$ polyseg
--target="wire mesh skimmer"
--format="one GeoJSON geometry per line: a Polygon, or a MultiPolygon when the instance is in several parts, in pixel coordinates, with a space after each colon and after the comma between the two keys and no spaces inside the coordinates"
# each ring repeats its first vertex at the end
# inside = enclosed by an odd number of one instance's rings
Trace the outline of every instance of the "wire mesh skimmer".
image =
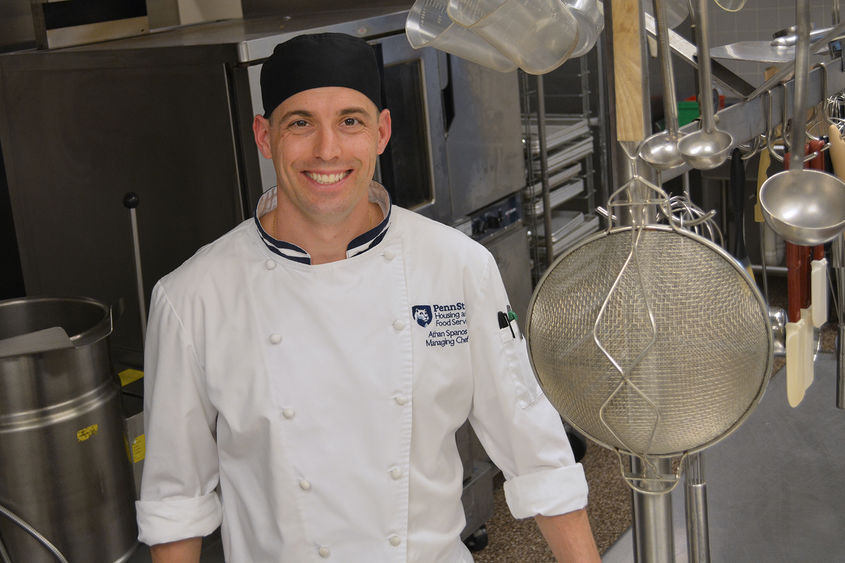
{"type": "MultiPolygon", "coordinates": [[[[557,259],[540,280],[529,305],[526,333],[532,365],[545,394],[567,422],[584,435],[619,454],[623,475],[632,489],[655,495],[672,490],[679,480],[680,468],[673,475],[661,475],[653,462],[655,458],[681,458],[712,445],[736,429],[761,399],[772,368],[772,335],[766,302],[741,265],[719,246],[670,220],[668,225],[612,227],[581,242],[557,259]],[[625,470],[623,453],[641,458],[643,471],[635,475],[625,470]]],[[[658,194],[664,217],[673,217],[665,192],[651,185],[658,194]]],[[[613,200],[622,190],[618,190],[608,204],[608,209],[631,204],[613,200]]]]}

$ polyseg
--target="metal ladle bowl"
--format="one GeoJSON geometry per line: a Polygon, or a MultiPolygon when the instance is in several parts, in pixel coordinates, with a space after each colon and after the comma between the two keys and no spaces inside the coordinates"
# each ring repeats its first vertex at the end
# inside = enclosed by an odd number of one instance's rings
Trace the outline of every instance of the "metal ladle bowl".
{"type": "Polygon", "coordinates": [[[822,244],[836,238],[845,228],[845,183],[834,176],[821,171],[809,169],[785,170],[767,179],[761,187],[760,194],[761,209],[768,225],[782,238],[794,244],[809,246],[822,244]]]}
{"type": "Polygon", "coordinates": [[[681,137],[677,132],[663,131],[651,136],[643,141],[639,148],[638,152],[641,159],[656,169],[661,170],[670,169],[683,164],[684,160],[679,150],[678,145],[681,137]]]}
{"type": "Polygon", "coordinates": [[[714,128],[709,131],[703,128],[698,131],[685,135],[678,143],[678,149],[688,163],[694,168],[701,170],[711,169],[720,166],[726,159],[733,143],[733,138],[729,133],[714,128]]]}

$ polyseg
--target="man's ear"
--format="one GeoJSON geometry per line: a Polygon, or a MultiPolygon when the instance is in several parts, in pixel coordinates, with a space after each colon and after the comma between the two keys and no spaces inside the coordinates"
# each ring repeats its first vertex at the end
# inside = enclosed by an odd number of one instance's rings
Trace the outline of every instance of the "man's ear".
{"type": "Polygon", "coordinates": [[[378,120],[378,132],[379,136],[378,143],[378,154],[382,154],[384,151],[390,138],[392,130],[391,119],[390,113],[388,109],[385,109],[380,112],[378,120]]]}
{"type": "Polygon", "coordinates": [[[253,132],[256,145],[263,156],[268,159],[272,159],[272,153],[270,145],[270,121],[267,119],[260,115],[255,115],[253,123],[253,132]]]}

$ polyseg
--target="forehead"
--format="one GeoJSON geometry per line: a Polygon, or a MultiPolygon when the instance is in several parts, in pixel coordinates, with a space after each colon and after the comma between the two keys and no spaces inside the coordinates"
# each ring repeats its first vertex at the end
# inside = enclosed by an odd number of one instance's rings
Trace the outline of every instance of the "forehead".
{"type": "Polygon", "coordinates": [[[374,103],[364,94],[356,90],[344,87],[321,87],[301,91],[289,97],[274,110],[273,115],[282,115],[292,112],[335,114],[345,113],[352,109],[360,109],[369,114],[377,115],[378,111],[374,103]]]}

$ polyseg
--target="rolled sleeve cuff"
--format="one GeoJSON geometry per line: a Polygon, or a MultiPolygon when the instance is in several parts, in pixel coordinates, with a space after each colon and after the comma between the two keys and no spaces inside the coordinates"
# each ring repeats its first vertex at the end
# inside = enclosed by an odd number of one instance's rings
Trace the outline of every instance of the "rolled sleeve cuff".
{"type": "Polygon", "coordinates": [[[553,516],[570,512],[586,507],[588,498],[588,488],[582,464],[577,464],[513,477],[504,484],[505,499],[513,516],[518,519],[532,517],[538,515],[553,516]]]}
{"type": "Polygon", "coordinates": [[[203,496],[194,498],[172,499],[157,501],[136,501],[136,509],[139,532],[139,541],[148,545],[155,545],[195,537],[209,536],[222,522],[222,508],[216,492],[203,496]]]}

